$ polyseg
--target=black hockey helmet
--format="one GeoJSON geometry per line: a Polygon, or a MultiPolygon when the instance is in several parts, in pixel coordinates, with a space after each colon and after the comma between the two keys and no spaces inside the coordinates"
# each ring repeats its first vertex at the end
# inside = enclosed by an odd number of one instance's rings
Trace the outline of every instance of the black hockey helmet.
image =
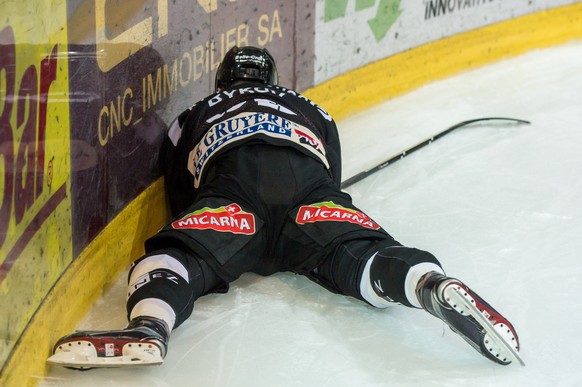
{"type": "Polygon", "coordinates": [[[278,81],[278,75],[275,61],[267,49],[250,46],[240,47],[235,46],[227,52],[219,66],[216,74],[215,83],[216,90],[222,90],[230,86],[237,80],[251,80],[266,84],[277,85],[278,81]]]}

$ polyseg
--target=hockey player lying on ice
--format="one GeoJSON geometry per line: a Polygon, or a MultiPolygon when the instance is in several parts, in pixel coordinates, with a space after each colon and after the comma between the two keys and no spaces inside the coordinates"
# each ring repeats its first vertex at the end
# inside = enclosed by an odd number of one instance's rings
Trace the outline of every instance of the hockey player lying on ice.
{"type": "Polygon", "coordinates": [[[446,276],[438,260],[428,252],[402,245],[353,204],[350,196],[340,190],[341,160],[339,139],[335,123],[326,111],[295,91],[279,86],[275,62],[267,50],[251,47],[235,47],[226,54],[216,74],[216,91],[181,114],[170,127],[161,154],[167,193],[174,219],[145,243],[146,254],[135,262],[130,269],[127,308],[129,323],[124,330],[77,332],[59,339],[49,363],[79,368],[161,363],[166,353],[171,332],[190,316],[196,299],[212,292],[227,292],[230,283],[247,271],[265,275],[285,271],[301,274],[333,292],[356,298],[380,309],[396,304],[422,309],[442,320],[486,358],[505,365],[520,359],[517,332],[505,318],[459,280],[446,276]]]}

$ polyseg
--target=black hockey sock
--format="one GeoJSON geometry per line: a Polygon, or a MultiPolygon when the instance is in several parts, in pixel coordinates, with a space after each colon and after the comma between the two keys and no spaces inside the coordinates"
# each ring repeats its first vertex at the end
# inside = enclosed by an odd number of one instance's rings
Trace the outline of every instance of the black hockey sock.
{"type": "Polygon", "coordinates": [[[175,314],[175,322],[173,328],[178,326],[189,317],[192,312],[194,301],[200,297],[214,290],[224,286],[224,282],[210,268],[202,259],[177,249],[168,249],[153,252],[136,261],[130,272],[130,278],[129,297],[127,303],[128,315],[141,300],[154,299],[162,301],[170,306],[175,314]]]}

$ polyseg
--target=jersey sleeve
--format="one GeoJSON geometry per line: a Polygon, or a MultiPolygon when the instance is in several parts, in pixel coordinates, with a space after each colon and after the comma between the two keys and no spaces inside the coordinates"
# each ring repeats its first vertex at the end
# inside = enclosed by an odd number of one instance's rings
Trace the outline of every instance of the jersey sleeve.
{"type": "Polygon", "coordinates": [[[341,184],[342,164],[341,161],[341,146],[338,132],[336,124],[334,120],[329,121],[324,121],[323,125],[326,125],[325,136],[325,142],[327,146],[328,158],[330,164],[330,168],[333,180],[339,187],[341,184]]]}
{"type": "Polygon", "coordinates": [[[187,136],[184,132],[184,124],[188,115],[192,113],[191,108],[178,115],[170,125],[162,144],[160,155],[160,167],[164,176],[164,184],[167,199],[169,203],[172,216],[176,216],[180,213],[191,203],[195,193],[192,176],[187,169],[187,157],[189,152],[187,150],[187,136]]]}
{"type": "Polygon", "coordinates": [[[301,99],[300,97],[301,109],[307,115],[322,137],[325,144],[330,173],[338,188],[341,184],[342,165],[341,154],[341,148],[338,130],[335,122],[329,113],[326,112],[322,107],[307,99],[301,99]]]}

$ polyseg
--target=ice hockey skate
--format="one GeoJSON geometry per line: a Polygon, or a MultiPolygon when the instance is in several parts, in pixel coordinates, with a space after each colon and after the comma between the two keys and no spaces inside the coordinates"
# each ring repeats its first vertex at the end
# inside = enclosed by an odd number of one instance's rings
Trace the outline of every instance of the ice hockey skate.
{"type": "Polygon", "coordinates": [[[167,350],[167,344],[169,336],[169,329],[164,321],[150,317],[139,317],[131,321],[125,329],[110,331],[79,331],[61,338],[54,347],[53,354],[46,361],[50,364],[83,370],[101,367],[116,367],[142,365],[153,365],[162,364],[167,350]]]}
{"type": "Polygon", "coordinates": [[[457,279],[447,277],[439,273],[429,272],[420,280],[416,290],[420,303],[428,312],[444,321],[452,330],[458,334],[484,356],[497,363],[507,365],[516,359],[522,366],[526,365],[518,354],[520,347],[517,333],[511,323],[495,310],[478,295],[457,279]]]}

